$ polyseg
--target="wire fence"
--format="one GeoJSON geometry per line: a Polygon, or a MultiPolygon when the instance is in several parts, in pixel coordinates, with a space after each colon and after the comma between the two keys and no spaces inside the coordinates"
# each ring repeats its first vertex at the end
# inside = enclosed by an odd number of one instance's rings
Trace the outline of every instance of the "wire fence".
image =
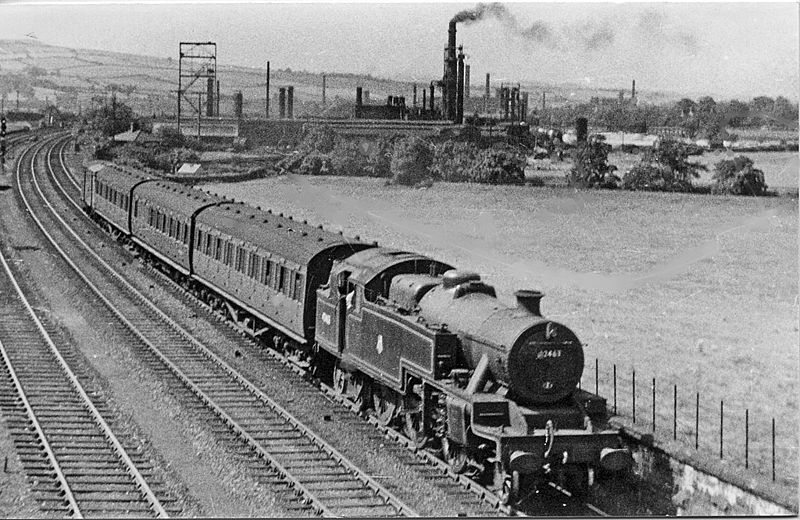
{"type": "Polygon", "coordinates": [[[735,464],[743,463],[743,468],[769,478],[793,485],[797,485],[797,430],[795,417],[776,418],[748,408],[741,409],[713,396],[707,396],[693,390],[688,390],[673,382],[659,380],[655,377],[643,377],[633,369],[624,375],[615,364],[601,366],[599,359],[595,358],[593,364],[586,365],[581,382],[582,388],[606,398],[608,409],[614,414],[631,419],[640,431],[651,431],[656,438],[676,440],[704,453],[712,453],[720,459],[735,464]]]}

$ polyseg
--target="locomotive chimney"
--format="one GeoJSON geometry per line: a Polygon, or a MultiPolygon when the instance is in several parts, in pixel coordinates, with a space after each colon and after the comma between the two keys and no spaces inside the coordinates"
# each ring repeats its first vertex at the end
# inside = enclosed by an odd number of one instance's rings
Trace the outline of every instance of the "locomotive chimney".
{"type": "Polygon", "coordinates": [[[514,293],[517,301],[518,307],[527,311],[536,316],[542,316],[540,306],[540,302],[544,295],[542,292],[535,290],[519,290],[514,293]]]}

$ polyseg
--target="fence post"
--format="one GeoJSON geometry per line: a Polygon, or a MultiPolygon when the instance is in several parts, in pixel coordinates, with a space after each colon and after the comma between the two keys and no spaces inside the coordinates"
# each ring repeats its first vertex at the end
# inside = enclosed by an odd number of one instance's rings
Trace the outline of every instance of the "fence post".
{"type": "Polygon", "coordinates": [[[720,437],[719,441],[720,451],[720,459],[723,459],[723,431],[724,407],[724,403],[721,399],[720,404],[720,437]]]}
{"type": "Polygon", "coordinates": [[[677,441],[677,384],[674,384],[673,389],[673,439],[677,441]]]}
{"type": "Polygon", "coordinates": [[[632,372],[632,413],[633,423],[636,424],[636,386],[635,369],[632,372]]]}
{"type": "Polygon", "coordinates": [[[656,428],[656,380],[655,376],[652,380],[652,431],[655,432],[656,428]]]}
{"type": "Polygon", "coordinates": [[[749,467],[749,409],[746,409],[745,412],[745,468],[748,469],[749,467]]]}
{"type": "Polygon", "coordinates": [[[771,440],[772,446],[772,480],[774,481],[776,480],[775,461],[776,457],[775,456],[775,419],[773,416],[772,421],[772,442],[771,440]]]}
{"type": "Polygon", "coordinates": [[[615,363],[613,366],[613,389],[614,411],[615,416],[617,413],[617,368],[615,363]]]}
{"type": "Polygon", "coordinates": [[[699,412],[700,408],[699,405],[700,399],[700,395],[698,391],[696,394],[696,409],[695,432],[695,449],[697,450],[699,447],[699,412]]]}
{"type": "Polygon", "coordinates": [[[595,394],[599,396],[599,362],[597,356],[595,359],[595,394]]]}

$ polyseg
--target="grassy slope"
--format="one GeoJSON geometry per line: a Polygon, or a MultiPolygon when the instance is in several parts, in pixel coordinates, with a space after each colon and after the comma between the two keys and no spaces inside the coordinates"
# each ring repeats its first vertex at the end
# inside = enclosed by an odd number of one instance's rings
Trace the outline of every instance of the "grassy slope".
{"type": "MultiPolygon", "coordinates": [[[[659,389],[679,385],[682,416],[678,427],[687,442],[694,431],[694,391],[703,395],[701,443],[713,450],[717,440],[719,399],[725,399],[727,450],[726,458],[741,455],[744,407],[751,409],[751,461],[766,462],[769,417],[778,417],[779,442],[790,447],[778,453],[796,456],[795,430],[798,407],[798,318],[798,200],[785,198],[754,199],[695,195],[611,192],[576,192],[565,189],[498,187],[440,183],[425,191],[387,186],[379,179],[315,178],[291,176],[227,185],[208,186],[211,190],[282,212],[390,246],[422,252],[464,268],[476,270],[497,287],[501,298],[511,304],[515,288],[539,288],[547,294],[543,308],[546,314],[571,326],[586,344],[587,367],[598,357],[601,365],[601,393],[611,398],[610,371],[615,362],[621,375],[619,408],[630,415],[630,371],[635,368],[639,385],[637,414],[649,417],[649,381],[657,376],[659,389]]],[[[662,391],[658,424],[671,425],[671,390],[662,391]]],[[[586,370],[584,384],[594,388],[593,369],[586,370]]]]}

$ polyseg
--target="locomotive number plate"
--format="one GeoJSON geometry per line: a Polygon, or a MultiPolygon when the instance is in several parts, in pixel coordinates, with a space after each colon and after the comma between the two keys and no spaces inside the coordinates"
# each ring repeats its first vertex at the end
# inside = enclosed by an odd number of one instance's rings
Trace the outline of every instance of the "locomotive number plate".
{"type": "Polygon", "coordinates": [[[541,350],[537,352],[536,359],[557,358],[562,356],[562,350],[558,349],[549,349],[547,350],[541,350]]]}

